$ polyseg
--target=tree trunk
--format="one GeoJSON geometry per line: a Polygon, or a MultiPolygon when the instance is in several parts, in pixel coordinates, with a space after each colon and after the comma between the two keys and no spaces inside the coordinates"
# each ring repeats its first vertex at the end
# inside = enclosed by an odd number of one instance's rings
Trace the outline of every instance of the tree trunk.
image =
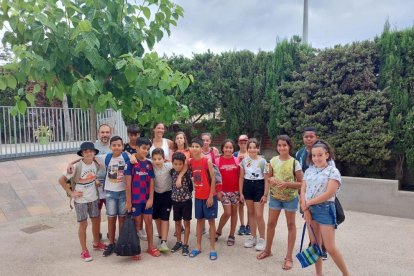
{"type": "Polygon", "coordinates": [[[64,120],[65,128],[64,126],[65,132],[65,140],[68,141],[72,141],[74,140],[73,135],[71,120],[70,116],[69,111],[67,96],[65,94],[64,97],[62,101],[62,104],[64,116],[64,120]]]}
{"type": "Polygon", "coordinates": [[[97,140],[97,114],[95,109],[92,105],[91,110],[91,120],[90,131],[91,141],[94,142],[97,140]]]}

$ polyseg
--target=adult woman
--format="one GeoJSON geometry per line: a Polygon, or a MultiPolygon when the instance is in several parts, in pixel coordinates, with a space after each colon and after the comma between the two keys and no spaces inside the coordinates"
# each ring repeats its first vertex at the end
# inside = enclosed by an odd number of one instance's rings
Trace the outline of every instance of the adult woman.
{"type": "Polygon", "coordinates": [[[173,150],[173,142],[167,138],[163,138],[164,133],[165,131],[165,127],[164,123],[160,122],[156,122],[158,123],[155,123],[153,129],[153,133],[152,146],[150,147],[149,154],[151,155],[153,150],[156,148],[162,148],[164,152],[166,162],[167,161],[171,161],[171,158],[173,150]]]}

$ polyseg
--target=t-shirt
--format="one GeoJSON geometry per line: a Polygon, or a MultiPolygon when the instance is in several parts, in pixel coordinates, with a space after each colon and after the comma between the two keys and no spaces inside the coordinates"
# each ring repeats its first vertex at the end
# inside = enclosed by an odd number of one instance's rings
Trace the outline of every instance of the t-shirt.
{"type": "Polygon", "coordinates": [[[212,162],[214,165],[215,163],[215,159],[214,152],[213,148],[210,148],[208,152],[206,153],[202,151],[202,157],[206,158],[212,162]]]}
{"type": "Polygon", "coordinates": [[[240,169],[238,161],[236,157],[226,158],[222,156],[216,159],[216,163],[218,167],[222,177],[222,191],[225,192],[238,192],[239,190],[239,181],[240,169]]]}
{"type": "Polygon", "coordinates": [[[118,192],[119,191],[125,191],[126,183],[125,184],[124,172],[130,168],[131,164],[128,162],[126,162],[121,154],[120,156],[116,157],[112,156],[112,157],[107,168],[106,169],[107,173],[105,179],[105,190],[118,192]]]}
{"type": "Polygon", "coordinates": [[[245,175],[244,174],[244,179],[253,180],[260,180],[264,179],[264,175],[266,167],[267,162],[266,161],[263,157],[258,156],[257,159],[253,159],[249,156],[248,156],[244,158],[240,164],[240,167],[244,169],[245,175]]]}
{"type": "Polygon", "coordinates": [[[81,166],[80,178],[78,182],[75,186],[75,191],[79,191],[82,192],[82,197],[73,198],[76,203],[85,203],[92,202],[98,199],[98,197],[95,180],[96,181],[97,170],[95,162],[93,162],[90,164],[85,164],[82,160],[76,163],[75,162],[73,173],[69,174],[66,172],[62,173],[68,180],[75,176],[75,170],[80,169],[77,167],[81,166]]]}
{"type": "MultiPolygon", "coordinates": [[[[304,147],[297,151],[295,156],[296,158],[299,162],[302,168],[302,171],[305,172],[308,168],[311,165],[307,163],[308,153],[306,147],[304,147]]],[[[332,159],[328,161],[328,164],[334,167],[336,167],[334,160],[332,160],[332,159]]]]}
{"type": "MultiPolygon", "coordinates": [[[[170,153],[169,145],[168,143],[168,139],[164,138],[162,138],[162,146],[159,148],[162,148],[164,152],[164,156],[165,160],[171,160],[170,153]]],[[[156,148],[153,143],[151,147],[150,146],[149,154],[150,156],[152,155],[152,151],[156,148]]]]}
{"type": "Polygon", "coordinates": [[[135,149],[132,147],[131,146],[129,143],[125,143],[127,144],[124,144],[124,151],[127,152],[132,155],[133,154],[137,153],[136,149],[135,149]]]}
{"type": "MultiPolygon", "coordinates": [[[[194,184],[195,194],[195,198],[198,199],[208,199],[210,192],[211,187],[210,184],[209,176],[208,159],[206,158],[200,158],[199,160],[195,160],[194,157],[192,160],[191,158],[189,163],[192,171],[194,184]]],[[[215,190],[213,195],[215,195],[216,194],[215,190]]]]}
{"type": "Polygon", "coordinates": [[[125,172],[127,175],[131,175],[132,179],[131,192],[131,203],[136,204],[146,203],[149,197],[150,189],[151,178],[155,178],[153,167],[151,160],[147,159],[145,160],[137,160],[137,163],[131,165],[131,169],[125,172]]]}
{"type": "MultiPolygon", "coordinates": [[[[186,157],[186,161],[188,162],[191,156],[190,150],[186,149],[182,150],[177,150],[174,152],[179,152],[183,153],[186,157]]],[[[172,157],[171,158],[172,160],[172,157]]]]}
{"type": "MultiPolygon", "coordinates": [[[[306,182],[306,192],[305,197],[307,201],[313,198],[317,197],[326,192],[328,185],[329,179],[337,180],[341,186],[341,176],[339,170],[335,167],[329,165],[325,168],[318,168],[314,166],[310,166],[306,171],[304,175],[304,179],[306,182]]],[[[335,201],[335,195],[329,199],[326,201],[335,201]]]]}
{"type": "MultiPolygon", "coordinates": [[[[104,160],[106,156],[106,154],[111,153],[110,146],[109,142],[107,145],[103,145],[100,140],[97,140],[94,144],[95,148],[99,150],[99,153],[95,158],[102,166],[105,166],[104,160]]],[[[103,190],[103,186],[106,175],[106,172],[105,167],[102,168],[104,169],[100,169],[97,174],[97,178],[101,184],[98,188],[98,192],[100,200],[101,199],[105,199],[105,194],[103,190]]]]}
{"type": "Polygon", "coordinates": [[[191,175],[192,173],[190,169],[187,169],[186,173],[183,176],[181,182],[181,187],[179,188],[176,187],[176,184],[179,173],[173,169],[172,168],[171,172],[173,184],[172,187],[172,195],[171,197],[173,201],[178,202],[184,202],[192,199],[192,193],[190,190],[190,186],[194,185],[193,184],[191,180],[191,175]]]}
{"type": "MultiPolygon", "coordinates": [[[[295,182],[295,176],[294,172],[301,171],[301,167],[298,161],[292,157],[287,160],[280,160],[279,156],[274,156],[270,161],[270,165],[273,171],[273,177],[277,180],[288,182],[295,182]]],[[[298,189],[286,188],[279,188],[276,186],[270,186],[270,192],[271,196],[278,200],[283,201],[290,201],[294,199],[298,196],[298,189]]]]}
{"type": "Polygon", "coordinates": [[[155,176],[155,186],[154,188],[155,192],[159,193],[163,193],[169,191],[171,191],[172,187],[172,180],[171,176],[170,171],[172,168],[172,163],[168,162],[164,162],[162,169],[158,169],[154,166],[153,165],[155,176]]]}

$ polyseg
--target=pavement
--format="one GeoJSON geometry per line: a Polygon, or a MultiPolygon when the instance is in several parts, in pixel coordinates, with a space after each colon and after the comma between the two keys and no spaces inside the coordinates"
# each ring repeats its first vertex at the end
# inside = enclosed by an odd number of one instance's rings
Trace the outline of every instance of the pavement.
{"type": "MultiPolygon", "coordinates": [[[[114,255],[104,258],[101,252],[91,250],[91,228],[88,226],[88,244],[94,260],[86,264],[80,258],[80,248],[77,236],[78,227],[74,212],[69,210],[65,195],[61,193],[54,174],[59,175],[67,162],[76,156],[60,156],[52,163],[48,160],[30,159],[20,160],[16,163],[5,166],[5,162],[0,163],[0,172],[3,177],[0,181],[0,206],[4,216],[0,224],[0,275],[132,275],[132,273],[139,275],[251,275],[314,275],[314,267],[302,269],[298,261],[294,260],[294,267],[289,271],[282,270],[287,244],[287,230],[285,216],[280,216],[272,248],[273,256],[263,260],[256,260],[257,252],[253,249],[247,249],[242,246],[247,236],[236,236],[236,244],[232,247],[225,245],[229,229],[229,224],[224,228],[222,236],[217,243],[218,260],[212,262],[208,258],[209,247],[208,235],[203,236],[203,252],[196,258],[183,257],[178,253],[168,253],[156,258],[142,252],[142,261],[136,262],[127,257],[121,257],[114,255]],[[11,171],[20,168],[21,172],[19,176],[13,175],[11,171]],[[28,175],[37,179],[29,181],[23,177],[28,175]],[[38,171],[39,166],[44,169],[38,171]]],[[[352,275],[414,275],[414,220],[376,215],[350,211],[346,211],[346,219],[336,232],[337,246],[342,253],[352,275]]],[[[341,275],[331,258],[323,262],[324,275],[341,275]]],[[[297,216],[297,237],[294,252],[298,253],[303,220],[297,216]]],[[[196,221],[192,219],[190,242],[190,249],[195,245],[195,227],[196,221]]],[[[103,215],[101,230],[105,237],[107,230],[107,223],[103,215]]],[[[170,247],[174,246],[175,240],[170,230],[168,241],[170,247]]],[[[144,252],[147,246],[145,242],[140,242],[144,252]]],[[[264,214],[267,221],[267,206],[264,214]]]]}

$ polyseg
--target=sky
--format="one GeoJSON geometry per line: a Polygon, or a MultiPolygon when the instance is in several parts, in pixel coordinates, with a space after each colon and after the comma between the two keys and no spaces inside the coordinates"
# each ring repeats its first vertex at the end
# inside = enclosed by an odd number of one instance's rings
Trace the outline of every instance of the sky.
{"type": "MultiPolygon", "coordinates": [[[[259,50],[272,51],[276,44],[277,39],[288,39],[295,35],[302,36],[303,20],[303,0],[171,0],[184,8],[184,17],[179,19],[177,27],[172,26],[170,37],[166,36],[156,45],[155,49],[158,53],[170,55],[175,54],[191,57],[193,53],[203,53],[209,50],[215,53],[226,51],[249,50],[255,52],[259,50]]],[[[374,38],[382,32],[385,23],[388,17],[392,29],[404,29],[414,26],[414,0],[308,0],[309,9],[308,13],[309,21],[308,41],[313,47],[320,48],[332,47],[338,44],[345,44],[374,38]]]]}

